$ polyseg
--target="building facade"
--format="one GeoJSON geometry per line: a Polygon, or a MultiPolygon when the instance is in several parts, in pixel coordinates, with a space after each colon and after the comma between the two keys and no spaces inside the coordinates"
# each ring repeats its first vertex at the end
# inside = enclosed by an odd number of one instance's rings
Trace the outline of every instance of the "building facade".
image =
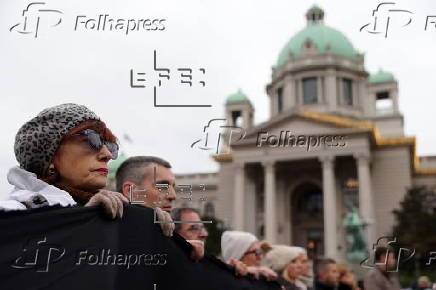
{"type": "MultiPolygon", "coordinates": [[[[324,24],[324,11],[315,5],[306,12],[307,26],[292,37],[279,54],[277,62],[272,70],[271,80],[266,89],[270,104],[270,117],[265,123],[254,124],[254,105],[241,90],[228,97],[225,106],[226,118],[231,126],[243,127],[246,132],[244,139],[230,143],[230,153],[214,154],[213,159],[221,165],[218,173],[176,174],[177,184],[193,184],[193,196],[207,197],[193,202],[178,198],[177,206],[197,207],[204,215],[217,217],[233,229],[252,232],[260,238],[275,243],[304,246],[317,255],[325,255],[345,262],[346,252],[346,235],[343,224],[345,214],[353,207],[357,209],[364,225],[364,234],[369,248],[379,237],[390,235],[394,221],[392,211],[398,207],[410,186],[436,186],[436,156],[418,157],[416,153],[416,139],[404,135],[404,118],[399,109],[398,83],[393,74],[381,70],[371,76],[365,69],[364,57],[341,32],[324,24]]],[[[224,135],[231,138],[228,130],[224,135]]]]}
{"type": "Polygon", "coordinates": [[[420,185],[436,186],[436,157],[416,157],[416,138],[404,136],[404,119],[399,110],[398,82],[391,73],[380,71],[371,75],[364,69],[364,56],[356,51],[351,42],[340,32],[324,24],[324,10],[314,5],[306,14],[307,26],[292,37],[280,53],[276,64],[272,70],[271,80],[266,89],[270,104],[270,119],[262,124],[255,124],[253,119],[254,107],[246,95],[239,91],[228,98],[226,104],[226,118],[232,126],[240,126],[247,130],[245,138],[231,145],[231,152],[213,156],[215,161],[220,163],[220,170],[217,174],[179,175],[178,182],[207,183],[213,187],[207,192],[208,200],[200,209],[211,211],[234,229],[248,231],[271,242],[304,246],[320,254],[345,260],[346,249],[345,232],[343,224],[344,216],[351,207],[357,207],[361,220],[366,224],[364,232],[369,248],[379,237],[390,234],[394,221],[392,210],[398,207],[409,187],[420,185]]]}

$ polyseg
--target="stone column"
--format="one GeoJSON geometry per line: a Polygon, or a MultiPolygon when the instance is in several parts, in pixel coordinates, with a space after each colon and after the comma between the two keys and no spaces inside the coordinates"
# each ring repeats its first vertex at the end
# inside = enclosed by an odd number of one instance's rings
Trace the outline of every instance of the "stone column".
{"type": "Polygon", "coordinates": [[[243,119],[242,126],[242,127],[247,129],[250,128],[249,119],[249,112],[248,108],[246,108],[242,110],[242,114],[241,114],[243,119]]]}
{"type": "Polygon", "coordinates": [[[245,190],[244,186],[245,178],[245,169],[243,163],[236,163],[235,166],[235,174],[234,191],[233,214],[233,225],[235,230],[244,230],[244,210],[245,206],[244,201],[245,190]]]}
{"type": "Polygon", "coordinates": [[[317,104],[325,104],[326,102],[322,85],[322,77],[318,77],[316,78],[317,82],[317,104]]]}
{"type": "Polygon", "coordinates": [[[368,98],[366,98],[365,105],[368,113],[370,117],[376,116],[377,115],[376,104],[376,95],[375,91],[370,89],[369,91],[368,98]]]}
{"type": "Polygon", "coordinates": [[[337,105],[337,86],[336,73],[334,69],[328,69],[326,73],[325,80],[325,86],[326,90],[325,94],[326,98],[326,102],[328,105],[329,110],[335,111],[334,110],[336,109],[337,105]]]}
{"type": "Polygon", "coordinates": [[[355,157],[357,161],[357,167],[359,187],[359,211],[363,221],[367,224],[366,231],[367,246],[369,246],[376,242],[375,231],[374,209],[373,200],[373,196],[371,188],[371,178],[369,164],[370,159],[368,154],[356,154],[355,157]]]}
{"type": "Polygon", "coordinates": [[[392,105],[393,113],[398,114],[399,112],[398,94],[398,89],[397,88],[395,89],[390,92],[392,95],[392,105]]]}
{"type": "Polygon", "coordinates": [[[270,116],[274,116],[278,114],[278,106],[277,93],[277,89],[275,85],[273,88],[272,86],[270,98],[271,98],[271,111],[272,115],[270,116]]]}
{"type": "Polygon", "coordinates": [[[249,232],[256,233],[256,226],[257,222],[256,217],[256,197],[255,184],[253,179],[252,174],[250,176],[250,168],[246,168],[245,185],[245,193],[244,204],[245,208],[244,213],[245,213],[244,220],[244,229],[249,232]]]}
{"type": "Polygon", "coordinates": [[[298,94],[296,99],[298,102],[297,104],[300,106],[304,105],[303,90],[302,78],[298,78],[297,81],[297,90],[298,94]]]}
{"type": "Polygon", "coordinates": [[[264,168],[264,210],[265,232],[265,239],[271,243],[275,243],[276,241],[277,224],[276,219],[276,193],[275,170],[275,166],[274,161],[267,161],[262,163],[264,168]]]}
{"type": "Polygon", "coordinates": [[[324,236],[325,256],[333,259],[337,258],[337,221],[336,194],[335,177],[334,166],[335,156],[323,156],[319,158],[322,163],[323,183],[323,190],[324,224],[324,236]]]}
{"type": "Polygon", "coordinates": [[[356,79],[352,78],[352,106],[356,107],[360,105],[358,101],[359,97],[358,99],[358,79],[356,79]]]}
{"type": "Polygon", "coordinates": [[[283,109],[286,110],[295,107],[296,103],[296,101],[294,93],[295,89],[294,85],[294,81],[293,76],[289,75],[285,77],[285,80],[283,90],[283,105],[284,103],[283,109]]]}

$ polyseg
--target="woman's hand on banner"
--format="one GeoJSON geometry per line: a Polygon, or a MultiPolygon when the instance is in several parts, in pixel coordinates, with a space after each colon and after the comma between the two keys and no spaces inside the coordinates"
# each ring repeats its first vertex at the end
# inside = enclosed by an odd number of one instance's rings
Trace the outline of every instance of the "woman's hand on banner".
{"type": "Polygon", "coordinates": [[[236,276],[243,276],[247,275],[248,272],[247,267],[244,263],[238,260],[234,259],[230,259],[228,262],[228,264],[233,265],[235,268],[235,272],[236,276]]]}
{"type": "Polygon", "coordinates": [[[247,267],[247,271],[255,276],[256,279],[259,279],[259,276],[262,275],[269,281],[274,280],[277,278],[277,274],[271,269],[266,267],[259,267],[253,266],[251,267],[247,267]]]}
{"type": "Polygon", "coordinates": [[[102,206],[107,214],[111,216],[114,220],[117,217],[121,218],[123,215],[123,203],[129,203],[128,199],[120,193],[106,190],[101,190],[91,198],[84,206],[102,206]]]}

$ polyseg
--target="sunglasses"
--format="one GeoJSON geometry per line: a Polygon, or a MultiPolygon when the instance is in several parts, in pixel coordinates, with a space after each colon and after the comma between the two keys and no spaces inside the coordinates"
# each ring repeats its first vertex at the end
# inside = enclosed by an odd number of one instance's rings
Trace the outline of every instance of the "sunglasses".
{"type": "Polygon", "coordinates": [[[245,255],[254,254],[259,257],[263,256],[263,252],[259,249],[255,249],[255,250],[248,251],[244,253],[244,257],[245,255]]]}
{"type": "Polygon", "coordinates": [[[91,129],[86,129],[84,130],[72,135],[72,136],[83,135],[87,136],[87,142],[89,146],[94,152],[99,152],[102,148],[104,144],[110,152],[112,156],[112,159],[117,159],[119,147],[117,143],[104,140],[103,139],[97,132],[91,129]]]}
{"type": "Polygon", "coordinates": [[[191,225],[188,229],[188,231],[198,232],[201,231],[205,230],[203,231],[207,232],[206,228],[202,225],[191,225]]]}

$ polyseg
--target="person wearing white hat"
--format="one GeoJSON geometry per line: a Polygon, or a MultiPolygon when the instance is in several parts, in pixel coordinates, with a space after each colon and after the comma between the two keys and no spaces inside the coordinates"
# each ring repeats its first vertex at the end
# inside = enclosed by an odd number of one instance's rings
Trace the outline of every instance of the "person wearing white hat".
{"type": "Polygon", "coordinates": [[[298,251],[300,251],[299,257],[301,262],[301,272],[299,277],[296,282],[296,285],[303,290],[313,289],[313,282],[311,270],[312,266],[308,258],[307,251],[305,248],[300,247],[296,247],[298,251]]]}
{"type": "Polygon", "coordinates": [[[303,290],[299,287],[296,284],[300,275],[302,271],[302,265],[300,255],[304,249],[297,247],[292,247],[284,245],[274,245],[270,251],[266,255],[264,261],[265,265],[269,267],[276,272],[278,276],[279,276],[277,280],[280,284],[284,290],[303,290]]]}
{"type": "Polygon", "coordinates": [[[244,254],[251,248],[255,247],[255,245],[259,240],[252,234],[247,232],[237,231],[226,231],[222,234],[221,241],[222,256],[224,261],[228,262],[232,259],[240,260],[244,258],[244,254]]]}
{"type": "Polygon", "coordinates": [[[239,231],[226,231],[222,234],[221,241],[222,257],[225,262],[235,266],[238,273],[243,274],[250,273],[254,275],[258,278],[260,274],[264,275],[267,279],[272,280],[276,278],[276,274],[269,268],[260,266],[263,255],[263,252],[260,247],[260,243],[257,238],[257,237],[250,233],[239,231]]]}

